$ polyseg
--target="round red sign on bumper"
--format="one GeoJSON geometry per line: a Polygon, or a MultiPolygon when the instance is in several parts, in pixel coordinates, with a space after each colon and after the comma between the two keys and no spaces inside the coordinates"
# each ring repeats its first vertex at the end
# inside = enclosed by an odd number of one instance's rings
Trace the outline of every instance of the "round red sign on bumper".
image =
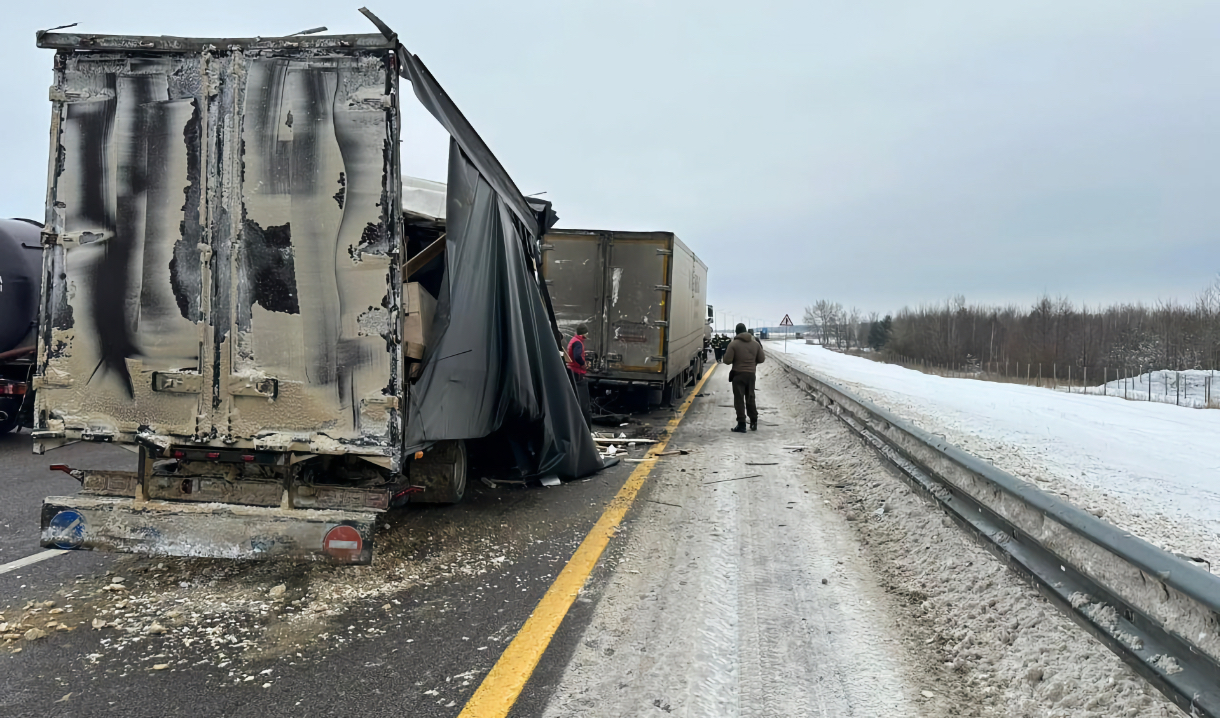
{"type": "Polygon", "coordinates": [[[362,551],[362,539],[358,531],[350,526],[338,525],[328,531],[323,541],[323,552],[339,561],[346,562],[357,561],[362,551]]]}

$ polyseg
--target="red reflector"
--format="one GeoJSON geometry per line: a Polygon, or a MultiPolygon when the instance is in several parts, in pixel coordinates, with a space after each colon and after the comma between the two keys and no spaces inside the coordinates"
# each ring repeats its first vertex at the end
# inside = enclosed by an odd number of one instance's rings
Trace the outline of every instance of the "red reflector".
{"type": "Polygon", "coordinates": [[[206,458],[211,459],[217,459],[221,456],[219,452],[209,452],[206,454],[206,458]]]}
{"type": "Polygon", "coordinates": [[[185,458],[185,452],[180,450],[176,450],[172,452],[172,458],[185,458]]]}
{"type": "Polygon", "coordinates": [[[27,392],[27,387],[25,384],[5,381],[0,381],[0,395],[23,395],[27,392]]]}
{"type": "Polygon", "coordinates": [[[242,455],[242,460],[246,462],[252,462],[256,459],[254,455],[242,455]]]}

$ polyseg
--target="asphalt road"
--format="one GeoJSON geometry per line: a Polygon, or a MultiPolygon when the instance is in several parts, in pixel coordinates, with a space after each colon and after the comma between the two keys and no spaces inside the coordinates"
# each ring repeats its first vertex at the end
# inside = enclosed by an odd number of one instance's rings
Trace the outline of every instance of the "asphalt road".
{"type": "MultiPolygon", "coordinates": [[[[375,565],[365,568],[262,562],[240,563],[72,552],[0,576],[0,621],[45,628],[46,638],[0,642],[0,716],[112,715],[135,716],[456,716],[635,466],[624,462],[589,479],[551,488],[490,488],[474,480],[465,501],[454,507],[411,506],[387,516],[378,538],[375,565]],[[120,580],[123,590],[106,590],[120,580]]],[[[0,439],[0,565],[38,552],[38,511],[44,496],[74,493],[77,483],[65,474],[46,470],[51,462],[86,468],[134,469],[135,455],[114,447],[78,444],[38,457],[30,453],[28,433],[0,439]]],[[[513,713],[537,716],[574,647],[601,580],[596,576],[586,597],[580,598],[513,713]]],[[[667,408],[634,419],[661,428],[674,414],[667,408]]]]}
{"type": "MultiPolygon", "coordinates": [[[[79,487],[78,482],[65,473],[47,470],[52,463],[101,469],[134,469],[136,455],[114,446],[74,444],[42,456],[32,454],[28,431],[0,436],[0,566],[39,552],[39,514],[42,501],[45,496],[74,494],[79,487]]],[[[5,607],[23,602],[27,593],[44,591],[73,582],[74,576],[92,573],[108,565],[111,556],[78,551],[0,575],[0,613],[6,613],[5,607]]]]}

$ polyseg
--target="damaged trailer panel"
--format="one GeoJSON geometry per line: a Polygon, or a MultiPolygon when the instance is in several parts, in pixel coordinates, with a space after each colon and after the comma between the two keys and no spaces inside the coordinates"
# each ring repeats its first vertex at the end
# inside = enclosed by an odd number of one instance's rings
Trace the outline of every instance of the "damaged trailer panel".
{"type": "Polygon", "coordinates": [[[140,39],[95,41],[43,35],[39,46],[62,48],[56,57],[45,260],[46,285],[40,354],[36,441],[41,450],[80,438],[167,447],[178,443],[319,454],[357,454],[391,470],[398,470],[400,341],[397,332],[400,307],[396,59],[393,46],[377,35],[300,47],[297,40],[228,40],[223,44],[193,43],[189,49],[80,49],[131,45],[140,39]]]}
{"type": "Polygon", "coordinates": [[[545,290],[538,277],[540,231],[555,222],[549,204],[528,202],[419,59],[406,52],[393,33],[368,13],[384,34],[242,39],[203,39],[38,33],[39,46],[56,49],[40,333],[35,452],[80,440],[114,442],[139,453],[137,472],[100,472],[57,466],[82,482],[80,496],[47,498],[42,516],[43,546],[239,558],[290,556],[368,563],[376,514],[411,500],[456,503],[466,487],[467,448],[509,448],[522,475],[585,476],[602,467],[564,372],[545,290]],[[409,79],[418,98],[451,133],[451,188],[439,213],[433,196],[424,212],[403,212],[399,153],[399,76],[409,79]]]}

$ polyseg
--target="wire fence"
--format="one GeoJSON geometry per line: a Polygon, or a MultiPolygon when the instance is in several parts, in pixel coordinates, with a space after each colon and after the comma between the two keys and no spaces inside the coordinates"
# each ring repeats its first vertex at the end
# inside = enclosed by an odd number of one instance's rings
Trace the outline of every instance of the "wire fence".
{"type": "Polygon", "coordinates": [[[1197,408],[1220,408],[1220,394],[1213,393],[1213,388],[1220,389],[1215,379],[1216,370],[1156,370],[1146,367],[1103,367],[1100,371],[1069,365],[1011,362],[968,362],[960,364],[939,364],[887,352],[882,353],[854,350],[849,353],[881,362],[895,364],[925,373],[952,378],[962,378],[1036,386],[1064,392],[1114,396],[1133,401],[1148,401],[1197,408]]]}

